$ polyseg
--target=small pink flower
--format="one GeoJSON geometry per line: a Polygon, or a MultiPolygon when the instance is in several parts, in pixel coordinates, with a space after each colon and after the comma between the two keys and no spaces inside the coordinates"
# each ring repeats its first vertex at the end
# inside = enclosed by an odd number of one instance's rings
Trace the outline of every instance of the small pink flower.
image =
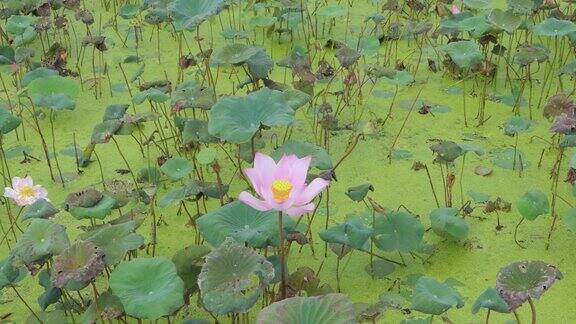
{"type": "Polygon", "coordinates": [[[18,206],[25,206],[30,205],[40,199],[47,199],[47,192],[42,186],[33,184],[33,180],[29,175],[24,178],[14,177],[12,180],[12,187],[6,187],[4,193],[4,197],[10,198],[14,200],[18,206]]]}
{"type": "Polygon", "coordinates": [[[453,15],[455,15],[461,13],[461,12],[460,8],[456,5],[454,5],[456,4],[452,5],[450,10],[453,15]]]}
{"type": "Polygon", "coordinates": [[[294,155],[284,155],[277,164],[271,157],[261,153],[256,153],[254,160],[254,167],[243,170],[244,171],[261,200],[246,191],[240,193],[239,200],[248,205],[258,210],[262,211],[275,210],[283,212],[291,216],[300,216],[305,213],[313,211],[315,206],[311,201],[322,191],[329,185],[329,181],[319,178],[314,179],[308,186],[305,182],[312,157],[310,156],[301,159],[294,155]]]}

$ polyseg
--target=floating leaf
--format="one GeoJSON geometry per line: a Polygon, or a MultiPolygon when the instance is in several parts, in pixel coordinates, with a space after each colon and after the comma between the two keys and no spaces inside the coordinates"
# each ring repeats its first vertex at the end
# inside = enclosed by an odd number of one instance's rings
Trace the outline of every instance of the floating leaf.
{"type": "Polygon", "coordinates": [[[495,165],[501,168],[512,170],[525,170],[529,167],[529,163],[525,156],[520,150],[509,147],[503,149],[499,149],[492,152],[492,158],[494,165],[495,165]]]}
{"type": "Polygon", "coordinates": [[[346,295],[342,294],[327,294],[327,295],[312,297],[294,297],[273,303],[269,306],[261,310],[257,316],[256,323],[261,324],[290,324],[294,323],[305,324],[343,324],[356,323],[355,311],[353,306],[346,295]]]}
{"type": "Polygon", "coordinates": [[[576,208],[569,208],[571,209],[567,210],[565,215],[563,219],[564,221],[565,226],[571,231],[576,231],[576,208]]]}
{"type": "Polygon", "coordinates": [[[518,134],[524,132],[528,131],[532,125],[532,121],[526,117],[520,116],[512,116],[505,122],[504,127],[504,132],[506,135],[513,136],[518,134]]]}
{"type": "Polygon", "coordinates": [[[436,155],[436,161],[446,163],[452,163],[457,158],[464,153],[463,147],[452,141],[440,141],[435,144],[431,145],[430,148],[436,155]]]}
{"type": "Polygon", "coordinates": [[[219,315],[223,315],[233,312],[245,312],[256,303],[261,293],[274,278],[274,272],[272,264],[252,249],[239,244],[231,238],[227,238],[224,242],[207,256],[198,279],[201,299],[206,309],[219,315]]]}
{"type": "Polygon", "coordinates": [[[175,265],[169,260],[163,257],[156,257],[152,258],[139,258],[129,261],[125,261],[119,264],[110,275],[109,284],[111,290],[120,300],[125,310],[127,315],[133,316],[137,318],[155,320],[163,316],[170,315],[183,305],[184,283],[177,274],[175,265]]]}

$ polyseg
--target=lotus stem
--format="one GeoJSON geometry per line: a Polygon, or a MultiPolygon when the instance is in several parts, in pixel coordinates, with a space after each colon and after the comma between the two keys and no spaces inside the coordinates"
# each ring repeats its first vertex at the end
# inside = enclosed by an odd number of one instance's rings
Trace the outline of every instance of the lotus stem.
{"type": "Polygon", "coordinates": [[[528,300],[531,310],[532,318],[531,322],[532,324],[536,324],[536,320],[537,318],[535,306],[531,298],[529,296],[528,300]]]}
{"type": "Polygon", "coordinates": [[[280,282],[280,300],[286,299],[286,277],[285,279],[286,269],[285,257],[284,242],[283,219],[283,213],[280,211],[278,211],[278,219],[279,241],[279,249],[278,254],[279,256],[281,281],[280,282]]]}
{"type": "Polygon", "coordinates": [[[32,314],[40,323],[44,323],[43,322],[34,311],[26,301],[25,301],[16,288],[13,284],[10,284],[11,287],[14,291],[18,297],[23,303],[26,307],[32,314]]]}

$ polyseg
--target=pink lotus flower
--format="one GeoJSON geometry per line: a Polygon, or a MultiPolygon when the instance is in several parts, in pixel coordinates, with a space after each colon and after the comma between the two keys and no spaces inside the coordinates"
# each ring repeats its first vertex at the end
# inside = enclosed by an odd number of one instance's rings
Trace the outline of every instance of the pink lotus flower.
{"type": "Polygon", "coordinates": [[[314,179],[310,184],[306,185],[305,181],[312,157],[310,156],[301,159],[294,155],[284,155],[277,164],[271,157],[261,153],[256,153],[254,160],[254,168],[249,168],[244,170],[256,192],[263,200],[258,199],[248,192],[245,191],[240,193],[239,200],[252,207],[260,211],[267,211],[272,209],[283,212],[291,216],[300,216],[307,212],[313,211],[315,206],[311,201],[323,190],[328,186],[329,181],[319,178],[314,179]]]}
{"type": "Polygon", "coordinates": [[[25,206],[30,205],[40,199],[47,199],[47,192],[42,186],[33,184],[33,180],[29,175],[24,178],[14,177],[12,180],[12,187],[6,187],[4,193],[4,197],[10,198],[14,200],[18,206],[25,206]]]}
{"type": "Polygon", "coordinates": [[[456,5],[454,5],[456,4],[452,5],[450,10],[453,15],[455,15],[461,13],[461,12],[460,8],[456,5]]]}

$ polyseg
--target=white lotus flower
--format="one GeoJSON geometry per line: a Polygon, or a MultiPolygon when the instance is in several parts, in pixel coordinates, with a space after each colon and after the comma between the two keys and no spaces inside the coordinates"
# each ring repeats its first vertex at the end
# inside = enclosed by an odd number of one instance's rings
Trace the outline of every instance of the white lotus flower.
{"type": "Polygon", "coordinates": [[[14,177],[12,180],[12,187],[6,187],[4,193],[4,197],[10,198],[14,200],[18,206],[25,206],[30,205],[40,199],[47,199],[47,191],[42,186],[33,184],[33,179],[29,176],[24,177],[26,178],[14,177]]]}

